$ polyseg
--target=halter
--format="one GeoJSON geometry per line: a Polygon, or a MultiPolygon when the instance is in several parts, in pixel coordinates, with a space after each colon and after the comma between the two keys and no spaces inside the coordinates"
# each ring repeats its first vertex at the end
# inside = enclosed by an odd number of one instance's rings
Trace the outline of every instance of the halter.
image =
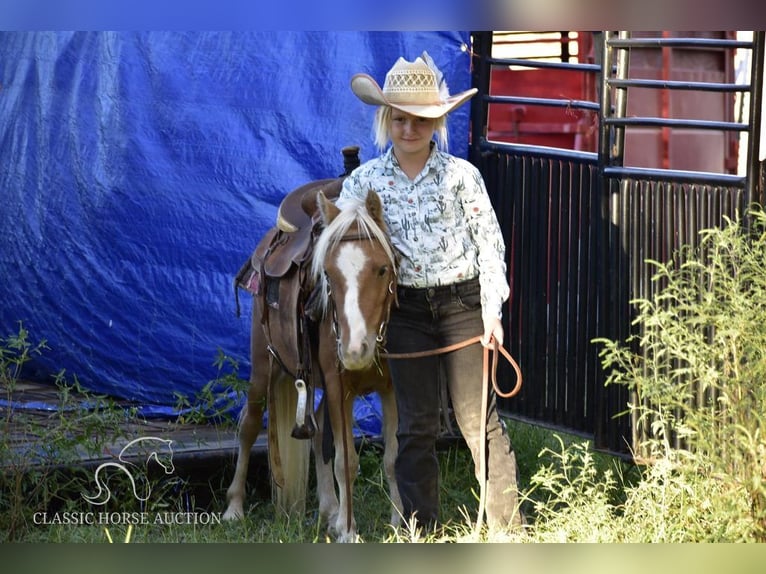
{"type": "MultiPolygon", "coordinates": [[[[385,347],[385,342],[386,332],[390,316],[390,312],[392,304],[395,300],[397,280],[397,274],[395,264],[393,261],[393,277],[389,283],[386,298],[384,302],[385,314],[379,326],[376,337],[377,349],[381,349],[385,347]]],[[[327,300],[332,310],[332,330],[336,340],[336,351],[338,359],[338,364],[340,369],[341,345],[337,312],[337,307],[332,296],[332,288],[329,276],[328,276],[325,270],[324,275],[324,280],[327,290],[327,300]]],[[[341,236],[336,242],[359,241],[379,241],[374,237],[367,234],[357,233],[341,236]]]]}

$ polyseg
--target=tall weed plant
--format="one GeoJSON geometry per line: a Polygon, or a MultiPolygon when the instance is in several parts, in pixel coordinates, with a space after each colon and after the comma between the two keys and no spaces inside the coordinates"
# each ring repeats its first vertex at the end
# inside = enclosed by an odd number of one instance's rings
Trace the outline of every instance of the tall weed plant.
{"type": "MultiPolygon", "coordinates": [[[[93,493],[95,465],[104,460],[112,461],[121,445],[141,432],[140,425],[144,421],[136,407],[119,404],[115,399],[86,390],[75,377],[67,377],[62,370],[54,378],[55,392],[51,392],[46,407],[27,408],[18,402],[24,402],[24,368],[48,349],[46,341],[34,342],[26,328],[19,324],[18,332],[0,339],[0,493],[0,542],[44,539],[54,541],[103,541],[105,532],[100,526],[34,523],[42,513],[52,516],[87,512],[168,513],[197,511],[196,491],[204,485],[193,483],[176,473],[161,472],[158,466],[147,467],[147,475],[138,474],[134,479],[121,472],[109,472],[105,479],[115,496],[102,505],[95,507],[83,499],[83,493],[93,493]],[[138,500],[134,494],[136,485],[142,493],[151,492],[151,498],[138,500]]],[[[177,424],[210,424],[228,435],[237,423],[228,414],[242,398],[247,382],[237,378],[237,362],[219,351],[214,364],[218,369],[218,376],[207,384],[194,399],[179,397],[177,424]]],[[[160,534],[173,536],[184,527],[159,525],[144,533],[141,529],[127,533],[106,531],[107,538],[144,540],[160,534]]]]}
{"type": "Polygon", "coordinates": [[[647,463],[644,479],[630,492],[623,509],[624,516],[642,516],[641,533],[624,529],[625,538],[652,541],[766,541],[766,438],[763,425],[766,411],[766,214],[759,208],[751,211],[748,227],[740,220],[727,220],[723,227],[702,231],[699,247],[681,250],[669,263],[648,262],[657,269],[652,279],[659,288],[653,299],[636,299],[635,334],[624,343],[600,339],[602,363],[608,373],[607,384],[627,385],[635,399],[629,406],[638,435],[639,451],[635,455],[647,463]]]}
{"type": "Polygon", "coordinates": [[[176,421],[180,424],[200,424],[213,423],[230,431],[236,424],[237,418],[236,414],[241,408],[250,384],[248,379],[244,379],[239,376],[240,367],[238,361],[225,353],[219,347],[213,365],[217,370],[216,378],[209,381],[193,397],[179,392],[174,393],[176,400],[175,410],[179,413],[176,421]]]}
{"type": "Polygon", "coordinates": [[[14,408],[24,366],[48,349],[46,341],[34,342],[25,328],[20,323],[18,332],[0,339],[0,393],[5,405],[1,410],[0,429],[0,542],[23,539],[33,526],[32,516],[36,513],[67,504],[67,499],[82,490],[88,478],[79,465],[82,454],[96,456],[110,443],[124,434],[120,424],[135,415],[119,407],[108,397],[87,393],[76,379],[68,382],[63,371],[53,378],[57,389],[55,404],[47,411],[32,413],[24,409],[14,408]]]}

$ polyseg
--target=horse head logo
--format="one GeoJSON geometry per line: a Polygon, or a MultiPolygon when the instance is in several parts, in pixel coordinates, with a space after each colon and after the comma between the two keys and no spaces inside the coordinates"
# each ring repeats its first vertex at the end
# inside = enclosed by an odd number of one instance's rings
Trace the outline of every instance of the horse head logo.
{"type": "Polygon", "coordinates": [[[83,493],[82,496],[90,503],[96,505],[105,505],[110,499],[112,494],[104,474],[110,468],[124,473],[130,482],[134,497],[143,503],[148,500],[151,494],[151,487],[146,470],[125,458],[139,456],[145,457],[144,467],[148,467],[149,461],[153,460],[161,466],[168,475],[174,473],[172,440],[155,437],[140,437],[129,442],[124,446],[117,457],[118,462],[109,462],[103,463],[97,467],[94,477],[98,491],[92,496],[83,493]],[[143,491],[139,492],[138,482],[144,485],[143,491]]]}

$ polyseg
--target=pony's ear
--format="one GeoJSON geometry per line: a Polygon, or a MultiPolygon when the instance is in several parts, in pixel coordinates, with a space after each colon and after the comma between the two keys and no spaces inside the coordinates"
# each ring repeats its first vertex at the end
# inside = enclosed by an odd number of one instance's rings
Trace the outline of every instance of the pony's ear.
{"type": "Polygon", "coordinates": [[[375,190],[369,189],[367,194],[365,204],[366,204],[366,208],[371,217],[382,227],[384,224],[382,203],[379,196],[375,190]]]}
{"type": "Polygon", "coordinates": [[[340,209],[331,201],[325,196],[324,192],[320,190],[317,194],[317,205],[320,212],[323,223],[326,225],[333,221],[340,211],[340,209]]]}

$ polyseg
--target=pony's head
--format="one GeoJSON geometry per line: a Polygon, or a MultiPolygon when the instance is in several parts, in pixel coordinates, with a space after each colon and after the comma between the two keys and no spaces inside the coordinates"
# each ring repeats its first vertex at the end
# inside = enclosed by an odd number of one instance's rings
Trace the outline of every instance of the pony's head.
{"type": "Polygon", "coordinates": [[[316,198],[324,227],[315,245],[311,273],[320,285],[320,305],[324,313],[332,306],[338,356],[344,367],[351,370],[363,369],[371,364],[375,357],[377,345],[383,340],[391,306],[395,300],[396,286],[396,261],[383,218],[381,201],[376,192],[370,189],[364,201],[347,200],[334,204],[320,192],[316,198]]]}

